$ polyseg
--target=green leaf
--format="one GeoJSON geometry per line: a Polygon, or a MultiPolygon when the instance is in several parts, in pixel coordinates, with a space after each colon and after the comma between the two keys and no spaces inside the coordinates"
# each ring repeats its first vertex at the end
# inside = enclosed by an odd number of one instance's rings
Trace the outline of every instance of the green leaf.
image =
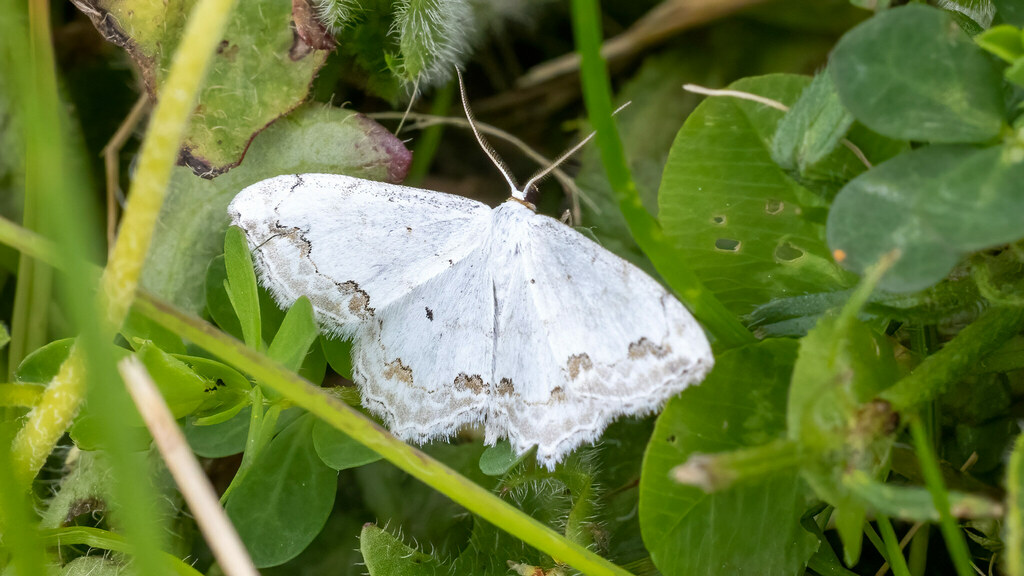
{"type": "Polygon", "coordinates": [[[289,310],[268,349],[268,356],[290,370],[295,372],[301,366],[311,345],[317,339],[318,331],[314,318],[312,305],[307,297],[303,296],[298,298],[289,310]]]}
{"type": "Polygon", "coordinates": [[[317,420],[313,429],[313,440],[316,451],[323,463],[335,470],[341,470],[358,467],[381,459],[380,455],[352,439],[351,437],[327,424],[321,420],[317,420]]]}
{"type": "Polygon", "coordinates": [[[364,526],[359,538],[360,548],[368,573],[372,576],[425,576],[446,575],[451,572],[436,558],[406,545],[397,538],[374,524],[369,523],[364,526]]]}
{"type": "Polygon", "coordinates": [[[224,249],[224,260],[227,279],[224,286],[233,309],[240,323],[244,341],[251,348],[259,350],[263,348],[262,339],[260,310],[257,283],[251,255],[245,233],[238,227],[229,227],[225,238],[224,249]]]}
{"type": "Polygon", "coordinates": [[[853,124],[854,118],[841,103],[830,74],[827,70],[816,76],[793,106],[780,121],[772,142],[772,156],[774,161],[786,170],[795,170],[804,175],[833,151],[853,124]]]}
{"type": "Polygon", "coordinates": [[[517,456],[510,443],[506,440],[500,440],[493,446],[487,448],[481,456],[479,463],[480,468],[483,473],[489,476],[502,476],[515,466],[521,462],[530,452],[517,456]]]}
{"type": "Polygon", "coordinates": [[[174,355],[175,358],[189,365],[192,370],[206,381],[207,400],[196,410],[196,422],[205,425],[219,424],[230,419],[249,404],[251,385],[247,378],[229,366],[214,360],[188,355],[174,355]]]}
{"type": "Polygon", "coordinates": [[[203,357],[180,354],[175,354],[174,357],[186,363],[199,375],[218,386],[222,386],[243,393],[248,393],[251,387],[248,379],[235,369],[218,361],[203,357]]]}
{"type": "Polygon", "coordinates": [[[974,40],[980,47],[1002,59],[1008,63],[1012,63],[1024,55],[1024,39],[1021,29],[1011,25],[1003,24],[989,29],[976,36],[974,40]]]}
{"type": "Polygon", "coordinates": [[[726,352],[717,358],[715,368],[702,385],[689,388],[672,400],[659,417],[645,458],[640,487],[640,521],[644,540],[660,572],[682,576],[711,574],[742,573],[789,576],[800,572],[818,545],[818,539],[803,528],[800,522],[808,491],[796,471],[785,471],[754,479],[720,492],[706,494],[699,488],[678,484],[669,472],[695,453],[714,453],[766,444],[784,435],[786,398],[791,368],[796,357],[796,343],[788,340],[770,340],[726,352]]]}
{"type": "Polygon", "coordinates": [[[335,338],[331,338],[326,336],[321,336],[320,341],[325,358],[331,369],[341,376],[347,379],[352,379],[352,342],[335,338]]]}
{"type": "MultiPolygon", "coordinates": [[[[327,367],[327,362],[322,349],[320,345],[312,345],[308,350],[298,370],[298,374],[308,381],[316,383],[322,383],[325,378],[327,367]]],[[[314,337],[314,342],[318,339],[314,337]]]]}
{"type": "Polygon", "coordinates": [[[843,547],[843,554],[844,562],[849,566],[853,566],[858,563],[861,553],[863,541],[863,532],[867,516],[865,505],[851,496],[847,496],[836,501],[833,517],[837,532],[843,547]]]}
{"type": "Polygon", "coordinates": [[[134,576],[136,571],[120,563],[102,556],[84,556],[75,559],[64,565],[60,572],[60,576],[134,576]]]}
{"type": "Polygon", "coordinates": [[[227,513],[236,527],[256,566],[263,567],[278,565],[298,555],[322,529],[332,509],[337,488],[337,472],[322,463],[313,446],[312,431],[315,418],[307,414],[297,419],[269,442],[243,480],[232,493],[226,504],[227,513]]]}
{"type": "Polygon", "coordinates": [[[125,323],[121,326],[121,333],[130,344],[134,339],[151,341],[162,350],[171,354],[182,354],[186,352],[185,345],[180,337],[133,310],[129,310],[125,323]]]}
{"type": "Polygon", "coordinates": [[[189,418],[184,427],[184,432],[191,448],[196,455],[206,458],[220,458],[242,453],[245,448],[250,423],[251,407],[246,406],[226,421],[210,425],[201,426],[194,424],[193,420],[189,418]]]}
{"type": "Polygon", "coordinates": [[[851,423],[856,421],[863,404],[873,399],[876,394],[895,380],[896,367],[891,348],[886,340],[855,319],[847,321],[835,314],[824,316],[800,343],[800,353],[794,369],[787,410],[788,436],[815,454],[844,449],[848,443],[851,423]]]}
{"type": "MultiPolygon", "coordinates": [[[[254,135],[276,119],[293,109],[305,99],[313,78],[326,59],[327,51],[314,51],[293,33],[291,3],[272,0],[252,0],[239,3],[233,11],[222,41],[212,61],[183,142],[181,160],[199,175],[210,178],[228,170],[239,163],[254,135]]],[[[195,0],[169,3],[158,0],[77,0],[77,4],[107,39],[126,49],[140,69],[143,81],[152,100],[159,100],[172,58],[180,40],[186,20],[195,0]]]]}
{"type": "Polygon", "coordinates": [[[900,258],[882,280],[880,287],[892,291],[920,290],[942,280],[965,253],[1013,241],[1024,235],[1019,216],[1024,210],[1024,196],[1019,194],[1019,184],[1024,178],[1024,159],[1019,159],[1015,149],[996,147],[980,149],[962,146],[930,146],[900,155],[853,180],[837,195],[828,218],[829,245],[844,255],[843,265],[861,274],[893,249],[900,250],[900,258]]]}
{"type": "Polygon", "coordinates": [[[226,289],[227,281],[227,273],[223,254],[217,256],[210,261],[205,274],[205,297],[206,311],[221,330],[240,340],[243,340],[241,325],[235,313],[226,289]]]}
{"type": "MultiPolygon", "coordinates": [[[[771,142],[782,112],[757,103],[729,98],[710,98],[703,103],[688,118],[672,146],[659,191],[660,217],[666,234],[675,240],[682,264],[691,268],[708,288],[732,311],[740,316],[775,298],[840,289],[848,285],[849,277],[833,262],[825,244],[824,199],[791,180],[771,159],[771,142]]],[[[774,75],[740,80],[729,88],[754,93],[786,103],[793,103],[809,82],[804,76],[774,75]]]]}
{"type": "Polygon", "coordinates": [[[882,12],[848,32],[837,45],[832,55],[830,66],[842,102],[860,122],[878,133],[897,139],[940,143],[983,142],[997,137],[1003,125],[1004,113],[1001,81],[992,63],[983,51],[969,39],[946,12],[920,4],[913,4],[882,12]]]}
{"type": "Polygon", "coordinates": [[[14,373],[14,382],[48,384],[57,374],[61,366],[68,356],[75,339],[70,337],[51,342],[33,351],[25,357],[14,373]]]}
{"type": "Polygon", "coordinates": [[[188,169],[176,167],[143,272],[142,281],[144,289],[186,310],[199,314],[205,306],[205,274],[211,259],[222,253],[228,203],[244,187],[264,179],[283,174],[306,173],[334,173],[394,183],[402,182],[412,155],[395,136],[375,122],[353,111],[324,105],[311,104],[303,106],[261,132],[253,141],[242,164],[237,168],[213,180],[197,179],[188,169]]]}
{"type": "Polygon", "coordinates": [[[138,348],[136,355],[142,361],[175,418],[179,418],[192,413],[216,390],[216,386],[211,386],[211,382],[195,373],[186,363],[166,353],[149,341],[138,348]]]}
{"type": "Polygon", "coordinates": [[[1002,557],[1004,569],[1009,576],[1024,576],[1024,434],[1018,436],[1006,468],[1006,513],[1003,538],[1005,546],[1002,557]]]}

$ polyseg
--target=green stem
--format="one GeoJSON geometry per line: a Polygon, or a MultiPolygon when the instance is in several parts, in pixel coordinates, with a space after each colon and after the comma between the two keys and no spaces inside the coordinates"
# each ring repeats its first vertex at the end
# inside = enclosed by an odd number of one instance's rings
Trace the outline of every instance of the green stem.
{"type": "Polygon", "coordinates": [[[944,487],[941,472],[924,426],[920,419],[913,416],[910,420],[910,429],[927,488],[931,492],[934,506],[938,510],[940,517],[939,525],[941,530],[958,576],[970,576],[974,574],[970,562],[970,556],[967,544],[950,511],[949,496],[944,487]]]}
{"type": "Polygon", "coordinates": [[[910,374],[882,393],[880,398],[890,403],[894,411],[901,412],[914,408],[937,397],[973,370],[982,359],[1024,328],[1024,308],[1008,307],[992,307],[986,311],[973,323],[962,330],[940,350],[927,358],[910,374]]]}
{"type": "Polygon", "coordinates": [[[686,462],[672,470],[673,478],[680,483],[699,487],[709,493],[727,489],[745,481],[756,481],[781,471],[796,469],[803,463],[806,457],[801,453],[797,444],[784,439],[779,439],[760,446],[738,449],[733,451],[716,454],[693,454],[686,462]]]}
{"type": "Polygon", "coordinates": [[[581,77],[584,99],[590,120],[596,131],[596,138],[608,178],[634,239],[660,274],[699,320],[705,325],[716,340],[717,348],[726,349],[754,342],[755,338],[725,306],[705,287],[691,270],[680,263],[678,256],[656,220],[649,214],[643,205],[631,175],[612,115],[611,89],[606,66],[600,54],[601,36],[600,12],[598,0],[572,0],[572,22],[578,52],[581,56],[581,77]]]}
{"type": "Polygon", "coordinates": [[[8,566],[13,574],[28,576],[45,576],[47,560],[46,552],[37,532],[38,519],[33,513],[28,496],[30,489],[15,476],[15,469],[9,459],[10,436],[6,434],[7,430],[0,430],[0,532],[3,536],[2,544],[11,556],[9,560],[0,556],[0,563],[8,566]]]}
{"type": "Polygon", "coordinates": [[[928,548],[931,530],[929,524],[923,524],[911,540],[910,547],[908,566],[912,576],[925,576],[926,573],[928,548]]]}
{"type": "MultiPolygon", "coordinates": [[[[50,547],[79,545],[99,549],[125,553],[133,552],[132,548],[127,540],[122,536],[116,533],[92,527],[77,526],[42,531],[41,536],[44,544],[50,547]]],[[[161,558],[167,567],[179,576],[201,576],[203,575],[191,566],[180,559],[168,553],[160,553],[161,558]]]]}
{"type": "Polygon", "coordinates": [[[263,449],[269,442],[273,436],[282,407],[280,402],[272,404],[269,409],[264,410],[264,397],[261,386],[257,385],[252,388],[252,396],[250,422],[246,440],[246,445],[241,463],[236,473],[222,495],[220,501],[225,504],[230,494],[243,480],[263,449]]]}
{"type": "MultiPolygon", "coordinates": [[[[52,292],[53,270],[43,263],[23,256],[19,261],[11,329],[11,340],[9,348],[8,372],[10,378],[25,356],[31,351],[46,343],[49,312],[52,292]]],[[[26,228],[45,233],[48,220],[45,216],[45,194],[53,182],[53,176],[40,169],[42,157],[46,157],[57,166],[62,166],[60,155],[53,157],[50,149],[40,149],[40,139],[29,135],[25,138],[26,150],[26,163],[23,224],[26,228]]],[[[53,74],[47,71],[53,60],[50,34],[49,1],[28,1],[28,20],[32,46],[31,59],[35,75],[35,89],[41,92],[49,90],[53,74]]],[[[45,97],[43,101],[36,104],[41,109],[45,107],[49,99],[45,97]]],[[[54,118],[48,122],[54,127],[54,118]]],[[[55,91],[55,77],[52,86],[55,91]]]]}
{"type": "Polygon", "coordinates": [[[881,514],[877,514],[877,521],[888,556],[888,562],[892,571],[895,576],[910,576],[908,567],[895,532],[888,517],[881,514]]]}
{"type": "Polygon", "coordinates": [[[869,522],[864,522],[863,527],[863,532],[868,539],[887,563],[889,560],[889,555],[882,539],[874,529],[869,522]]]}
{"type": "Polygon", "coordinates": [[[54,266],[58,265],[57,249],[50,240],[39,234],[0,216],[0,243],[13,247],[25,256],[42,261],[49,265],[54,266]]]}
{"type": "Polygon", "coordinates": [[[376,452],[396,466],[447,496],[473,513],[558,560],[590,575],[629,575],[627,571],[590,551],[567,540],[563,536],[436,460],[397,439],[377,424],[354,409],[295,374],[287,371],[264,355],[247,348],[241,343],[201,320],[182,315],[171,307],[143,294],[136,302],[135,310],[150,319],[184,337],[236,367],[241,368],[264,386],[275,390],[294,404],[313,414],[376,452]]]}

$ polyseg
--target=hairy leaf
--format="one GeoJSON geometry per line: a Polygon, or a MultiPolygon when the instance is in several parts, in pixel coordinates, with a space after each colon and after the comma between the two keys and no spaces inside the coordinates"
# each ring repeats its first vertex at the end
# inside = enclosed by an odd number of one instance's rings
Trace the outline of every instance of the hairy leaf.
{"type": "MultiPolygon", "coordinates": [[[[209,178],[229,170],[240,162],[254,135],[279,117],[298,106],[305,98],[313,78],[326,59],[327,51],[312,49],[293,34],[291,3],[273,0],[251,0],[237,4],[211,66],[186,132],[179,161],[189,166],[196,174],[209,178]]],[[[127,50],[139,68],[150,98],[159,100],[172,58],[195,0],[162,1],[158,0],[75,0],[75,4],[90,18],[105,38],[127,50]]]]}
{"type": "Polygon", "coordinates": [[[436,557],[406,545],[397,537],[373,524],[366,524],[360,535],[360,548],[369,576],[426,576],[445,575],[450,573],[436,557]]]}
{"type": "Polygon", "coordinates": [[[185,309],[197,313],[202,311],[206,303],[205,276],[208,263],[222,251],[228,202],[244,187],[272,176],[291,173],[336,173],[395,183],[403,179],[412,156],[398,139],[380,125],[353,111],[319,105],[308,105],[294,112],[268,128],[254,140],[243,165],[212,181],[198,179],[182,168],[175,171],[143,273],[142,284],[148,291],[185,309]]]}

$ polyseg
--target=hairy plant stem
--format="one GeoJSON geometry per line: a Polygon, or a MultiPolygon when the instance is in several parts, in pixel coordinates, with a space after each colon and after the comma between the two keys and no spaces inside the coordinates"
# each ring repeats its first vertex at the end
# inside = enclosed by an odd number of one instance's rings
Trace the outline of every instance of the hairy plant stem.
{"type": "Polygon", "coordinates": [[[976,321],[965,328],[939,351],[925,359],[914,371],[880,394],[880,398],[890,403],[894,411],[902,412],[930,401],[946,391],[949,387],[971,372],[984,357],[998,349],[1002,344],[1021,331],[1024,326],[1024,308],[1000,306],[989,308],[976,321]]]}
{"type": "MultiPolygon", "coordinates": [[[[101,280],[101,333],[111,334],[120,327],[133,299],[141,269],[185,129],[203,77],[225,27],[235,0],[204,0],[195,7],[189,20],[143,143],[137,172],[133,181],[119,236],[101,280]]],[[[19,468],[18,474],[34,477],[76,413],[84,394],[81,371],[71,369],[83,364],[82,347],[75,346],[68,361],[72,365],[53,381],[15,440],[13,460],[19,468]]],[[[55,77],[50,91],[56,99],[55,77]]],[[[52,48],[49,52],[48,66],[52,67],[52,48]]],[[[47,34],[45,45],[49,47],[47,34]]]]}
{"type": "Polygon", "coordinates": [[[758,481],[765,477],[782,471],[798,469],[806,457],[795,442],[784,439],[778,439],[760,446],[740,448],[732,451],[715,454],[693,454],[682,464],[671,471],[672,477],[681,484],[696,486],[708,493],[724,490],[747,481],[758,481]]]}
{"type": "Polygon", "coordinates": [[[754,342],[755,338],[725,306],[705,287],[691,270],[682,264],[657,220],[648,213],[641,201],[626,160],[621,141],[612,118],[613,112],[610,83],[606,66],[600,53],[601,39],[600,10],[598,0],[572,0],[572,22],[577,49],[581,57],[581,77],[584,99],[589,117],[597,133],[597,142],[608,178],[633,237],[659,273],[714,337],[716,348],[723,350],[754,342]]]}
{"type": "Polygon", "coordinates": [[[169,306],[143,294],[135,303],[135,311],[180,335],[248,374],[265,386],[376,452],[393,464],[487,521],[558,560],[590,575],[629,575],[627,571],[564,537],[492,493],[427,455],[397,439],[377,424],[351,407],[296,374],[286,370],[265,355],[250,349],[206,322],[183,315],[169,306]]]}

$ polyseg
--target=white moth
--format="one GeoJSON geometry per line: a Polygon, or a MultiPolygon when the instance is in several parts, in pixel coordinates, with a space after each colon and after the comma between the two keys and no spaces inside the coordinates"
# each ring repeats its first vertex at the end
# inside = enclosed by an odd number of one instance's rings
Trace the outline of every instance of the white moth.
{"type": "Polygon", "coordinates": [[[709,345],[700,326],[678,300],[645,273],[559,221],[537,213],[524,194],[551,166],[519,189],[473,127],[478,139],[511,185],[511,198],[496,208],[463,197],[338,175],[306,174],[274,177],[245,188],[228,206],[232,223],[245,231],[261,281],[283,308],[305,294],[311,301],[319,324],[330,334],[353,339],[353,379],[360,387],[363,405],[400,438],[420,443],[452,435],[465,424],[483,424],[488,445],[507,437],[518,454],[537,446],[537,460],[551,469],[578,445],[594,441],[617,416],[650,413],[690,384],[701,381],[714,364],[709,345]]]}

